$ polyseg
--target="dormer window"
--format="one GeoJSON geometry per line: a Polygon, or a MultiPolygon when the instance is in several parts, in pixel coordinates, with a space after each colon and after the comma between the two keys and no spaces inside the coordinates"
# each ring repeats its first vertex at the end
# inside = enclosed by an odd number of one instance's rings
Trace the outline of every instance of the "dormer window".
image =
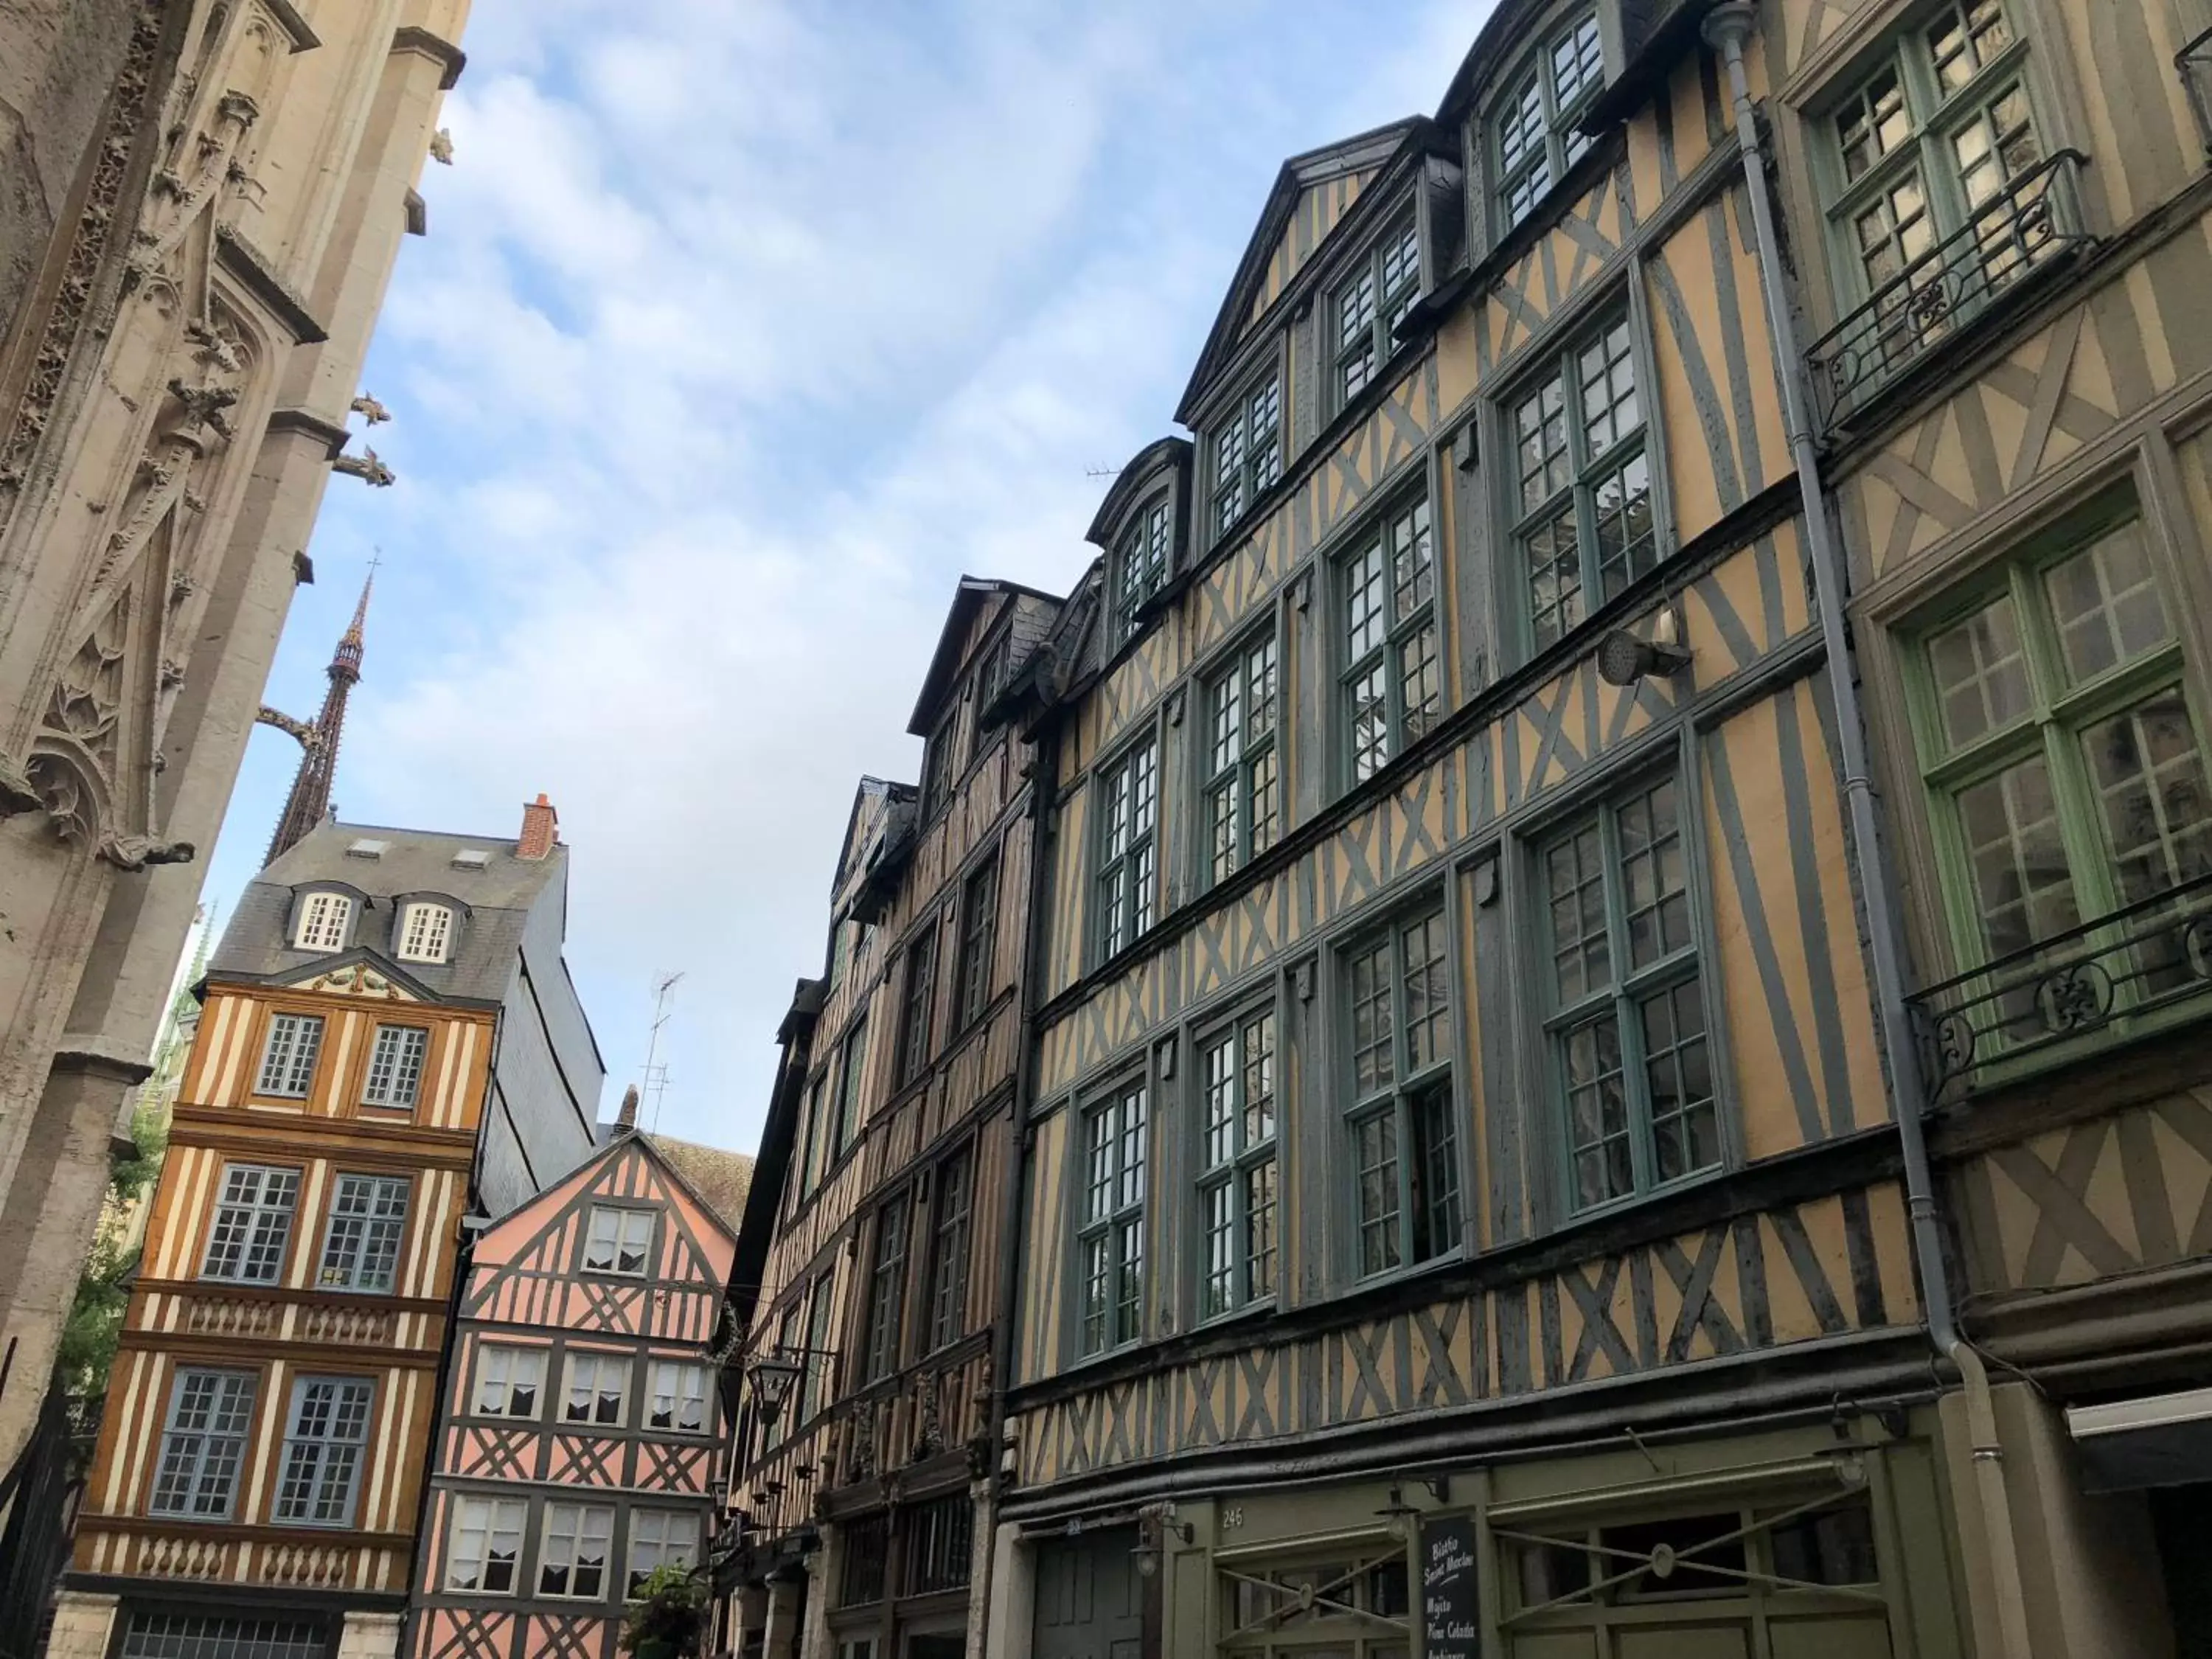
{"type": "Polygon", "coordinates": [[[1164,494],[1139,510],[1131,519],[1115,544],[1109,570],[1109,596],[1111,609],[1117,623],[1117,639],[1125,639],[1136,630],[1138,611],[1166,585],[1170,554],[1169,501],[1164,494]]]}
{"type": "Polygon", "coordinates": [[[1349,402],[1368,385],[1395,349],[1394,333],[1421,290],[1419,240],[1415,219],[1410,214],[1378,241],[1336,294],[1334,307],[1337,395],[1340,406],[1349,402]]]}
{"type": "Polygon", "coordinates": [[[397,956],[403,961],[441,964],[448,960],[453,931],[453,912],[448,906],[419,901],[404,906],[397,956]]]}
{"type": "Polygon", "coordinates": [[[344,948],[352,917],[353,902],[349,896],[334,892],[317,892],[307,896],[301,907],[294,941],[296,949],[324,952],[335,951],[344,948]]]}
{"type": "Polygon", "coordinates": [[[1214,435],[1212,500],[1213,528],[1217,534],[1227,530],[1258,495],[1279,477],[1282,471],[1281,387],[1279,372],[1272,366],[1262,379],[1243,395],[1214,435]]]}
{"type": "Polygon", "coordinates": [[[1510,229],[1530,212],[1587,148],[1589,140],[1573,128],[1604,83],[1601,40],[1595,11],[1584,10],[1522,65],[1492,120],[1492,152],[1496,160],[1494,186],[1499,205],[1501,231],[1510,229]]]}

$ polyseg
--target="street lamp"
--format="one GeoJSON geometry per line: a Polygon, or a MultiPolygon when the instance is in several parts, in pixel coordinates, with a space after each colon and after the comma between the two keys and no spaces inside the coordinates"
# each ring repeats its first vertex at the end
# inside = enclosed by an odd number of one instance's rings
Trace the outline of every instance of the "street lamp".
{"type": "Polygon", "coordinates": [[[801,1364],[781,1349],[758,1357],[748,1370],[748,1375],[764,1425],[775,1423],[801,1375],[801,1364]]]}

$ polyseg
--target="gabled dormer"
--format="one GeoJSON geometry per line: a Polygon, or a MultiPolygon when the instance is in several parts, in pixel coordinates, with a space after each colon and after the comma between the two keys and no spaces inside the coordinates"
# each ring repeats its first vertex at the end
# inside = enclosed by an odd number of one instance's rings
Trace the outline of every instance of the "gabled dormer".
{"type": "Polygon", "coordinates": [[[1188,500],[1193,447],[1188,441],[1168,437],[1149,446],[1124,465],[1085,535],[1104,555],[1103,654],[1109,656],[1143,629],[1153,605],[1189,562],[1188,500]]]}

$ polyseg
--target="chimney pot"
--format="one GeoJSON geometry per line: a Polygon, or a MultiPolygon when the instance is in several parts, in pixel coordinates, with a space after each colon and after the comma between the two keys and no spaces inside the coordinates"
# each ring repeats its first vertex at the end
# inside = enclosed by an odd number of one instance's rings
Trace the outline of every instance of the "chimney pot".
{"type": "Polygon", "coordinates": [[[523,860],[541,860],[549,856],[557,840],[557,813],[544,792],[540,792],[535,801],[525,804],[522,823],[515,855],[523,860]]]}

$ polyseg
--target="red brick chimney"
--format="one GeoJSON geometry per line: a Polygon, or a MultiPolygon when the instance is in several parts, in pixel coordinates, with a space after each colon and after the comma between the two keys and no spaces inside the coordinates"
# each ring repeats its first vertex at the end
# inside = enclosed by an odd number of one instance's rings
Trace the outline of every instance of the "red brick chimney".
{"type": "Polygon", "coordinates": [[[557,812],[542,791],[534,802],[526,804],[516,852],[517,858],[532,860],[541,860],[549,856],[557,840],[557,812]]]}

